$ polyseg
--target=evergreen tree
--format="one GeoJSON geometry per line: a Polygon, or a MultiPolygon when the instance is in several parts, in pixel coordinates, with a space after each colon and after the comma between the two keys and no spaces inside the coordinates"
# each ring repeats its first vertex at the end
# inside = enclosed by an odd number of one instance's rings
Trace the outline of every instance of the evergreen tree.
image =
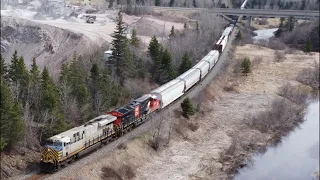
{"type": "Polygon", "coordinates": [[[140,43],[140,41],[138,37],[137,36],[136,30],[134,29],[133,28],[132,33],[130,44],[137,48],[139,47],[140,43]]]}
{"type": "Polygon", "coordinates": [[[110,49],[112,50],[112,55],[110,59],[115,63],[116,73],[116,74],[118,77],[119,82],[122,86],[124,84],[124,80],[125,78],[123,73],[124,71],[124,59],[123,55],[125,44],[125,40],[126,40],[124,24],[121,12],[119,10],[118,15],[116,21],[116,29],[113,35],[112,34],[113,40],[111,44],[114,46],[110,49]]]}
{"type": "Polygon", "coordinates": [[[197,7],[196,0],[193,0],[193,5],[196,9],[197,7]]]}
{"type": "Polygon", "coordinates": [[[175,32],[174,27],[173,25],[170,31],[169,37],[171,38],[175,36],[175,32]]]}
{"type": "Polygon", "coordinates": [[[135,75],[135,71],[133,62],[134,58],[133,60],[133,53],[132,55],[131,51],[129,47],[129,43],[128,40],[126,40],[124,46],[124,54],[123,52],[124,58],[124,65],[123,72],[122,72],[124,77],[134,77],[135,75]]]}
{"type": "Polygon", "coordinates": [[[159,82],[159,80],[161,75],[163,71],[163,67],[162,60],[164,52],[163,48],[160,44],[160,46],[158,50],[156,58],[155,56],[154,67],[153,78],[158,84],[159,82]]]}
{"type": "Polygon", "coordinates": [[[288,19],[287,23],[286,24],[286,29],[290,31],[293,31],[295,25],[295,21],[293,16],[290,16],[288,19]]]}
{"type": "Polygon", "coordinates": [[[40,73],[39,69],[36,63],[36,59],[34,57],[33,59],[30,72],[30,77],[31,81],[35,82],[39,82],[40,78],[41,80],[40,73]]]}
{"type": "Polygon", "coordinates": [[[78,103],[79,107],[81,107],[86,104],[88,103],[88,92],[86,84],[86,74],[87,74],[80,64],[81,57],[80,56],[77,58],[76,52],[73,57],[73,59],[68,69],[67,74],[67,80],[68,84],[72,89],[72,94],[76,99],[78,103]]]}
{"type": "Polygon", "coordinates": [[[11,81],[16,82],[17,80],[17,76],[16,78],[17,74],[18,64],[19,59],[17,54],[17,50],[16,52],[15,50],[11,58],[11,63],[9,67],[9,77],[11,81]]]}
{"type": "Polygon", "coordinates": [[[182,114],[184,117],[189,118],[189,116],[191,116],[195,114],[195,111],[192,103],[190,99],[188,98],[189,97],[185,98],[181,104],[182,112],[183,110],[182,114]]]}
{"type": "Polygon", "coordinates": [[[274,34],[276,37],[280,37],[280,36],[284,30],[284,20],[285,20],[282,16],[280,19],[280,24],[278,30],[274,32],[274,34]]]}
{"type": "Polygon", "coordinates": [[[8,144],[9,150],[12,150],[15,146],[22,138],[25,133],[25,126],[24,122],[22,118],[22,111],[19,103],[17,102],[15,102],[13,107],[11,111],[9,112],[11,113],[10,116],[10,128],[9,139],[8,144]]]}
{"type": "Polygon", "coordinates": [[[110,0],[108,6],[108,8],[112,8],[113,6],[114,0],[110,0]]]}
{"type": "Polygon", "coordinates": [[[179,70],[179,74],[182,74],[188,70],[192,67],[192,63],[187,52],[185,52],[182,58],[182,60],[179,70]]]}
{"type": "Polygon", "coordinates": [[[236,34],[236,38],[238,41],[242,39],[242,33],[239,29],[237,36],[236,34]]]}
{"type": "Polygon", "coordinates": [[[93,110],[95,116],[99,115],[99,102],[98,104],[100,96],[99,98],[98,92],[99,94],[100,84],[100,77],[98,65],[95,63],[94,63],[90,71],[90,88],[91,102],[93,110]]]}
{"type": "Polygon", "coordinates": [[[13,84],[17,89],[18,90],[14,92],[15,97],[19,99],[21,102],[25,103],[28,95],[29,75],[29,73],[24,63],[24,61],[23,57],[17,58],[16,53],[17,52],[15,52],[12,59],[12,63],[10,67],[9,74],[10,79],[12,80],[13,84]]]}
{"type": "Polygon", "coordinates": [[[151,39],[151,40],[148,47],[148,51],[151,58],[154,62],[155,62],[158,55],[159,54],[160,44],[154,35],[151,39]]]}
{"type": "Polygon", "coordinates": [[[161,2],[161,0],[155,0],[155,6],[160,6],[161,2]]]}
{"type": "Polygon", "coordinates": [[[2,150],[5,148],[10,151],[11,151],[14,147],[19,141],[20,140],[24,133],[25,127],[24,123],[22,119],[22,112],[19,103],[14,101],[12,97],[11,93],[5,82],[1,78],[1,93],[0,100],[1,98],[0,116],[1,114],[0,123],[1,134],[0,138],[1,140],[0,147],[1,145],[0,150],[2,150]]]}
{"type": "Polygon", "coordinates": [[[184,29],[187,29],[187,23],[185,21],[183,28],[184,26],[184,29]]]}
{"type": "Polygon", "coordinates": [[[7,146],[7,142],[5,140],[1,135],[0,137],[0,151],[3,151],[6,146],[7,146]]]}
{"type": "Polygon", "coordinates": [[[311,52],[312,50],[312,42],[309,40],[306,44],[304,48],[304,51],[306,54],[311,52]]]}
{"type": "Polygon", "coordinates": [[[43,111],[47,111],[52,112],[58,109],[59,109],[58,92],[56,87],[52,79],[49,74],[47,67],[45,67],[41,75],[41,106],[43,111]]]}
{"type": "Polygon", "coordinates": [[[251,64],[250,59],[246,57],[241,64],[241,71],[243,74],[247,76],[247,74],[251,72],[251,64]]]}
{"type": "Polygon", "coordinates": [[[1,70],[1,73],[0,71],[1,75],[0,77],[5,77],[5,76],[7,72],[8,71],[7,66],[5,62],[5,60],[2,56],[1,54],[0,56],[1,64],[1,68],[0,66],[1,70]]]}
{"type": "Polygon", "coordinates": [[[41,77],[39,69],[36,63],[36,59],[34,58],[33,57],[33,62],[31,66],[30,75],[30,80],[31,80],[30,84],[30,88],[33,89],[29,92],[30,106],[33,111],[34,111],[33,115],[37,118],[38,118],[37,116],[40,112],[40,89],[41,77]]]}
{"type": "Polygon", "coordinates": [[[196,23],[196,31],[199,32],[199,25],[197,20],[196,23]]]}
{"type": "Polygon", "coordinates": [[[61,67],[60,75],[59,77],[59,81],[60,83],[64,82],[68,80],[68,77],[70,73],[69,74],[69,69],[67,64],[63,63],[61,67]]]}
{"type": "Polygon", "coordinates": [[[175,0],[170,0],[169,6],[171,7],[175,6],[174,5],[175,0]]]}
{"type": "Polygon", "coordinates": [[[158,82],[161,84],[163,84],[175,78],[176,74],[176,73],[172,66],[172,61],[170,52],[169,52],[166,48],[162,54],[161,65],[161,74],[158,82]]]}

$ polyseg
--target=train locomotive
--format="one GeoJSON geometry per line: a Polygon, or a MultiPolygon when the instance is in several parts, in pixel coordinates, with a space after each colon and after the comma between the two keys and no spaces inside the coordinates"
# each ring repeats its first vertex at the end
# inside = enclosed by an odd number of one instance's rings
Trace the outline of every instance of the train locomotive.
{"type": "Polygon", "coordinates": [[[218,61],[221,54],[230,38],[231,33],[234,29],[234,25],[232,24],[223,31],[222,35],[214,46],[212,50],[195,65],[190,69],[176,78],[159,87],[151,92],[133,101],[127,105],[111,111],[104,115],[99,116],[89,121],[83,125],[73,128],[49,138],[43,147],[41,153],[41,159],[40,163],[42,171],[47,172],[57,171],[60,166],[70,162],[94,148],[113,140],[134,128],[147,120],[147,116],[152,113],[166,107],[179,98],[198,83],[203,80],[206,76],[213,68],[218,61]]]}

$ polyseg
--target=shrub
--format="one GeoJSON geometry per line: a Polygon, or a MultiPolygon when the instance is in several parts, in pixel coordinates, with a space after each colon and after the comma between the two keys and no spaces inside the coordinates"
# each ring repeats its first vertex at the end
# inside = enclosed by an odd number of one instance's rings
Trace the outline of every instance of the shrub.
{"type": "Polygon", "coordinates": [[[307,90],[301,87],[303,86],[293,86],[288,83],[286,84],[280,88],[279,95],[297,104],[304,104],[307,98],[308,94],[307,90]]]}
{"type": "Polygon", "coordinates": [[[296,79],[300,82],[302,83],[310,86],[314,89],[319,89],[319,64],[320,63],[316,62],[314,63],[314,67],[310,68],[306,68],[300,71],[296,79]]]}
{"type": "Polygon", "coordinates": [[[191,116],[195,114],[195,110],[191,101],[188,97],[181,103],[182,112],[183,110],[182,114],[184,117],[189,118],[189,116],[191,116]]]}
{"type": "Polygon", "coordinates": [[[275,58],[275,61],[278,62],[282,61],[285,57],[285,54],[284,53],[277,50],[277,52],[276,50],[274,54],[275,58]]]}
{"type": "Polygon", "coordinates": [[[246,75],[251,72],[251,63],[249,58],[247,57],[242,61],[241,66],[241,71],[244,75],[248,76],[246,75]]]}
{"type": "Polygon", "coordinates": [[[303,112],[304,108],[288,101],[284,99],[277,99],[273,101],[270,109],[263,112],[262,112],[256,116],[250,117],[252,118],[247,118],[246,123],[247,125],[264,133],[273,132],[276,136],[276,134],[281,135],[285,135],[289,132],[298,124],[303,121],[303,116],[304,116],[303,112]]]}

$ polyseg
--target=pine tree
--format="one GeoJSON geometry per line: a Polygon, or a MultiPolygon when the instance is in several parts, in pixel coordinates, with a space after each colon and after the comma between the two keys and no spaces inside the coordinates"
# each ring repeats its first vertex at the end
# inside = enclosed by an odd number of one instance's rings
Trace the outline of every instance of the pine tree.
{"type": "Polygon", "coordinates": [[[174,27],[173,25],[170,31],[169,37],[171,38],[175,36],[175,32],[174,27]]]}
{"type": "Polygon", "coordinates": [[[295,25],[295,21],[293,16],[290,16],[288,19],[288,20],[285,26],[287,30],[292,31],[293,31],[295,25]]]}
{"type": "Polygon", "coordinates": [[[160,44],[154,35],[151,39],[151,40],[148,47],[148,51],[151,58],[154,62],[155,62],[159,52],[160,46],[160,44]]]}
{"type": "Polygon", "coordinates": [[[14,96],[20,100],[21,102],[25,103],[27,98],[28,93],[29,77],[29,73],[24,63],[24,61],[23,57],[18,58],[17,55],[16,50],[12,58],[12,63],[10,66],[9,72],[9,76],[14,85],[17,89],[15,90],[18,90],[14,92],[14,96]]]}
{"type": "Polygon", "coordinates": [[[160,6],[161,2],[161,0],[155,0],[155,6],[160,6]]]}
{"type": "Polygon", "coordinates": [[[67,64],[63,63],[61,67],[60,75],[59,77],[59,81],[60,83],[64,82],[68,80],[69,73],[69,69],[67,64]]]}
{"type": "Polygon", "coordinates": [[[21,138],[23,136],[25,128],[25,125],[22,119],[22,112],[20,106],[18,102],[14,102],[10,91],[5,82],[1,78],[1,93],[0,100],[1,98],[0,116],[1,114],[0,123],[1,134],[0,139],[1,139],[0,148],[2,150],[5,148],[10,151],[11,151],[21,138]]]}
{"type": "Polygon", "coordinates": [[[73,59],[68,69],[67,74],[67,80],[68,84],[72,89],[72,94],[76,99],[79,106],[80,107],[88,103],[88,91],[86,85],[86,74],[87,74],[84,69],[80,66],[81,56],[77,57],[76,52],[73,57],[73,59]]]}
{"type": "Polygon", "coordinates": [[[182,114],[184,117],[189,118],[189,116],[191,116],[195,114],[195,110],[191,101],[188,97],[186,98],[185,98],[181,104],[182,112],[183,110],[182,114]]]}
{"type": "Polygon", "coordinates": [[[172,7],[174,6],[175,0],[170,0],[169,6],[172,7]]]}
{"type": "Polygon", "coordinates": [[[40,72],[38,67],[36,63],[36,59],[34,57],[33,59],[30,72],[30,79],[35,82],[39,82],[40,78],[41,80],[40,76],[40,72]]]}
{"type": "Polygon", "coordinates": [[[170,52],[169,52],[166,48],[162,54],[161,65],[161,73],[160,77],[158,81],[161,84],[163,84],[175,78],[176,77],[176,73],[172,66],[172,61],[170,52]]]}
{"type": "Polygon", "coordinates": [[[311,52],[312,50],[312,42],[309,40],[306,44],[304,48],[304,51],[306,54],[311,52]]]}
{"type": "Polygon", "coordinates": [[[237,36],[236,34],[236,38],[238,41],[242,39],[242,33],[239,29],[237,36]]]}
{"type": "Polygon", "coordinates": [[[244,75],[248,76],[246,75],[251,72],[251,64],[250,59],[246,57],[242,62],[241,65],[241,71],[244,75]]]}
{"type": "Polygon", "coordinates": [[[280,24],[278,30],[274,32],[274,34],[276,37],[280,37],[280,36],[284,30],[284,20],[285,20],[282,16],[280,19],[280,24]]]}
{"type": "Polygon", "coordinates": [[[113,35],[112,34],[113,40],[111,44],[114,46],[110,49],[112,50],[112,55],[110,59],[111,60],[115,63],[116,74],[118,77],[119,82],[122,86],[124,84],[124,80],[125,78],[123,72],[124,72],[123,67],[124,69],[124,59],[123,55],[126,37],[125,35],[125,31],[124,24],[121,12],[119,10],[118,15],[118,16],[116,20],[116,29],[113,35]]]}
{"type": "Polygon", "coordinates": [[[123,51],[124,59],[124,63],[123,72],[122,72],[124,77],[134,77],[135,75],[135,71],[133,62],[134,58],[133,60],[133,54],[132,54],[130,49],[129,46],[129,42],[130,41],[126,40],[124,46],[124,53],[123,51]]]}
{"type": "Polygon", "coordinates": [[[197,20],[196,23],[196,31],[199,32],[199,25],[197,20]]]}
{"type": "Polygon", "coordinates": [[[36,59],[34,58],[33,57],[33,62],[31,66],[30,74],[30,78],[31,82],[30,83],[30,88],[33,90],[29,92],[30,106],[33,111],[34,111],[33,115],[37,117],[37,114],[39,114],[40,104],[40,89],[41,77],[39,69],[36,63],[36,59]]]}
{"type": "Polygon", "coordinates": [[[132,32],[130,44],[137,48],[139,47],[140,43],[140,41],[138,37],[137,36],[136,30],[134,29],[133,28],[132,32]]]}
{"type": "Polygon", "coordinates": [[[19,59],[17,54],[17,50],[16,52],[15,50],[11,58],[11,63],[9,67],[9,77],[11,81],[16,82],[17,80],[17,76],[16,78],[17,74],[18,64],[19,59]]]}
{"type": "Polygon", "coordinates": [[[9,150],[12,150],[15,146],[22,138],[25,133],[25,126],[24,122],[22,118],[22,112],[20,104],[17,102],[15,102],[13,107],[10,113],[10,122],[11,120],[10,127],[10,133],[9,137],[10,137],[8,142],[9,150]]]}
{"type": "Polygon", "coordinates": [[[179,74],[182,74],[188,70],[192,67],[192,63],[187,52],[185,52],[182,58],[182,60],[179,70],[179,74]]]}
{"type": "Polygon", "coordinates": [[[196,9],[197,7],[196,0],[193,0],[193,5],[196,9]]]}
{"type": "Polygon", "coordinates": [[[99,112],[98,102],[100,97],[98,95],[100,87],[100,79],[101,81],[98,65],[95,63],[94,62],[90,71],[90,88],[91,102],[93,110],[95,116],[97,116],[99,112]]]}
{"type": "Polygon", "coordinates": [[[154,68],[153,77],[154,81],[158,82],[159,84],[160,77],[163,71],[163,67],[162,60],[164,52],[163,48],[160,44],[160,46],[157,52],[157,56],[155,57],[154,64],[154,68]]]}
{"type": "Polygon", "coordinates": [[[49,74],[47,67],[44,67],[44,69],[41,75],[41,107],[43,111],[47,111],[52,112],[58,109],[59,109],[58,92],[56,87],[52,79],[49,74]]]}
{"type": "Polygon", "coordinates": [[[7,63],[6,65],[5,60],[2,56],[1,54],[0,56],[1,64],[1,68],[0,66],[1,70],[1,73],[0,71],[1,75],[0,77],[5,77],[6,74],[8,70],[7,67],[7,63]]]}

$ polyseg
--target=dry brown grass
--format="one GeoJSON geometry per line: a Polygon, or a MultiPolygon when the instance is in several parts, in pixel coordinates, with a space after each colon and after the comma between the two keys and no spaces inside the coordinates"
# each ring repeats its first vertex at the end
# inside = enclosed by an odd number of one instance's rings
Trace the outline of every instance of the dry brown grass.
{"type": "Polygon", "coordinates": [[[131,166],[127,165],[122,165],[121,167],[116,170],[110,167],[102,167],[101,172],[102,170],[101,178],[107,180],[129,180],[135,177],[136,176],[134,171],[131,166]]]}
{"type": "Polygon", "coordinates": [[[299,73],[296,79],[300,82],[307,85],[311,86],[313,89],[318,90],[319,90],[319,64],[318,62],[314,62],[314,64],[312,68],[305,68],[299,72],[299,73]]]}

